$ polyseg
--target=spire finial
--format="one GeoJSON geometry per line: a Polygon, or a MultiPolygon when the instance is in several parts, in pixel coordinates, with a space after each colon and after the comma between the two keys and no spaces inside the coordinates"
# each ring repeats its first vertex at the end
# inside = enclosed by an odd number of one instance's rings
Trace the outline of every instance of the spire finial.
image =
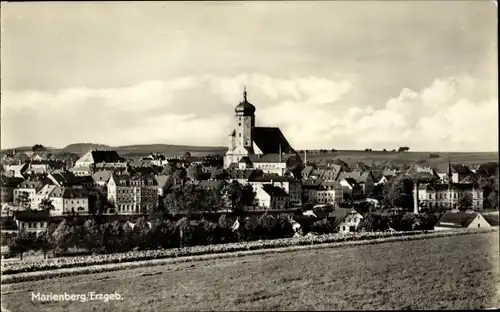
{"type": "Polygon", "coordinates": [[[243,99],[246,103],[247,100],[247,96],[246,85],[244,85],[243,98],[243,99]]]}

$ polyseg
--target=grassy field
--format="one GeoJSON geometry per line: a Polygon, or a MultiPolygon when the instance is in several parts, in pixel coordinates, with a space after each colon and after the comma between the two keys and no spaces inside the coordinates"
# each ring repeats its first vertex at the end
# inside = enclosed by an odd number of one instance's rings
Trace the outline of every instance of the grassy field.
{"type": "MultiPolygon", "coordinates": [[[[341,159],[350,165],[359,161],[371,166],[372,162],[378,163],[391,162],[401,164],[415,162],[421,160],[426,160],[427,163],[432,166],[439,166],[443,164],[447,164],[449,153],[435,152],[441,156],[437,158],[429,158],[430,152],[403,152],[405,153],[374,151],[369,152],[359,151],[341,151],[333,152],[329,151],[322,154],[318,152],[310,153],[312,152],[307,152],[307,159],[311,161],[341,159]]],[[[451,161],[454,163],[466,164],[478,164],[490,162],[499,162],[499,156],[498,152],[475,152],[463,153],[455,152],[450,154],[451,161]]],[[[303,158],[303,153],[301,155],[303,158]]]]}
{"type": "Polygon", "coordinates": [[[236,259],[211,260],[72,277],[2,286],[2,305],[11,311],[147,311],[212,310],[300,310],[391,309],[469,309],[499,306],[500,288],[498,232],[477,234],[335,249],[327,249],[244,257],[236,259]],[[87,302],[40,302],[31,300],[31,292],[59,293],[64,292],[79,294],[91,292],[102,293],[120,293],[122,300],[105,303],[97,301],[87,302]]]}

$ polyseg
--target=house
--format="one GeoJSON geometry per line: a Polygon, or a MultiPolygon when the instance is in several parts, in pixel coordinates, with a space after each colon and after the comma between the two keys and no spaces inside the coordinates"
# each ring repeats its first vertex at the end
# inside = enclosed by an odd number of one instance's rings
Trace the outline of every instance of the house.
{"type": "Polygon", "coordinates": [[[290,207],[290,200],[289,196],[287,192],[281,188],[277,186],[269,184],[265,184],[258,188],[256,194],[256,198],[257,206],[262,208],[273,209],[286,209],[290,207]]]}
{"type": "Polygon", "coordinates": [[[114,205],[118,214],[132,214],[145,213],[157,204],[159,191],[157,182],[154,176],[145,176],[119,175],[112,174],[108,182],[108,202],[114,205]]]}
{"type": "Polygon", "coordinates": [[[470,228],[490,228],[491,226],[481,214],[473,211],[463,211],[451,210],[453,211],[448,211],[442,216],[438,222],[434,227],[434,230],[444,230],[470,228]]]}
{"type": "Polygon", "coordinates": [[[345,177],[347,178],[344,178],[339,182],[342,187],[343,198],[346,199],[358,199],[362,197],[363,195],[363,191],[362,187],[356,180],[356,179],[349,177],[345,177]]]}
{"type": "Polygon", "coordinates": [[[344,179],[349,178],[354,179],[359,186],[360,184],[362,191],[362,195],[364,196],[368,195],[372,193],[375,186],[375,183],[372,172],[368,170],[369,171],[359,171],[343,172],[339,174],[338,180],[341,181],[344,179]]]}
{"type": "Polygon", "coordinates": [[[96,171],[101,170],[108,170],[111,168],[127,168],[127,163],[124,158],[118,155],[117,151],[111,150],[99,150],[93,149],[88,152],[77,160],[74,166],[71,171],[77,175],[90,175],[96,171]]]}
{"type": "Polygon", "coordinates": [[[40,209],[41,202],[46,199],[50,200],[52,207],[50,214],[54,216],[58,216],[77,213],[80,214],[85,214],[89,212],[89,194],[87,190],[83,189],[76,189],[47,184],[36,194],[32,209],[40,209]]]}
{"type": "Polygon", "coordinates": [[[26,180],[25,180],[18,185],[13,191],[13,203],[27,206],[24,208],[29,208],[36,209],[34,202],[36,194],[41,190],[45,183],[41,179],[35,178],[31,178],[26,180]],[[20,202],[24,200],[27,202],[20,202]]]}
{"type": "Polygon", "coordinates": [[[49,174],[46,179],[48,184],[59,186],[65,186],[75,188],[91,188],[94,184],[94,180],[89,176],[76,176],[73,172],[67,171],[62,171],[58,170],[49,174]]]}
{"type": "Polygon", "coordinates": [[[470,194],[472,198],[472,209],[482,209],[484,204],[483,191],[481,188],[476,187],[472,184],[467,184],[454,183],[446,184],[442,183],[436,184],[424,183],[413,189],[413,195],[416,200],[418,197],[418,208],[439,209],[441,208],[446,209],[458,208],[457,205],[459,199],[467,194],[470,194]]]}
{"type": "Polygon", "coordinates": [[[342,186],[339,182],[327,181],[320,181],[320,182],[316,191],[315,197],[312,202],[322,204],[340,204],[343,200],[343,191],[342,186]]]}
{"type": "Polygon", "coordinates": [[[343,170],[341,166],[333,164],[333,165],[328,164],[328,167],[324,169],[321,179],[324,181],[328,181],[330,182],[337,181],[340,174],[343,170]]]}
{"type": "Polygon", "coordinates": [[[392,175],[383,175],[377,183],[374,184],[377,185],[384,185],[388,183],[394,179],[392,178],[396,177],[392,175]]]}
{"type": "Polygon", "coordinates": [[[358,213],[355,209],[349,208],[341,208],[337,207],[333,211],[329,213],[328,218],[333,219],[333,223],[335,231],[342,233],[349,233],[357,231],[360,223],[363,218],[362,215],[358,213]]]}
{"type": "Polygon", "coordinates": [[[164,195],[166,190],[172,185],[173,185],[173,176],[171,175],[155,175],[156,185],[157,183],[158,196],[162,196],[164,195]]]}
{"type": "MultiPolygon", "coordinates": [[[[255,127],[255,106],[248,102],[246,88],[243,93],[243,99],[235,108],[235,115],[234,119],[235,127],[228,136],[228,149],[224,157],[224,168],[228,168],[233,163],[238,163],[242,157],[249,156],[263,156],[269,154],[276,154],[270,158],[265,162],[261,162],[261,166],[271,165],[269,171],[278,172],[283,170],[284,163],[278,161],[282,154],[296,154],[278,127],[255,127]]],[[[254,164],[256,159],[251,159],[254,164]]],[[[286,161],[286,157],[281,159],[286,161]]]]}
{"type": "Polygon", "coordinates": [[[309,165],[307,165],[302,169],[301,174],[301,176],[303,180],[307,180],[311,177],[310,176],[314,169],[315,168],[309,165]]]}
{"type": "Polygon", "coordinates": [[[451,180],[452,183],[459,183],[465,179],[469,177],[474,176],[474,172],[471,171],[467,166],[459,164],[455,164],[447,163],[449,164],[439,166],[436,170],[438,176],[443,183],[447,183],[451,180]]]}
{"type": "Polygon", "coordinates": [[[22,178],[26,178],[26,172],[28,168],[28,164],[27,163],[23,163],[21,164],[13,165],[9,165],[5,166],[5,170],[4,175],[9,177],[22,178]]]}
{"type": "Polygon", "coordinates": [[[252,186],[256,192],[260,188],[264,185],[269,184],[278,187],[282,189],[287,193],[289,197],[289,201],[291,206],[297,206],[302,204],[302,186],[299,180],[293,178],[269,174],[256,174],[250,175],[247,180],[242,182],[242,184],[248,184],[252,186]]]}
{"type": "Polygon", "coordinates": [[[19,178],[0,176],[0,203],[9,203],[13,202],[14,198],[14,190],[19,184],[23,182],[23,178],[19,178]]]}
{"type": "Polygon", "coordinates": [[[48,211],[38,211],[34,210],[32,211],[19,211],[14,214],[14,219],[19,230],[25,230],[29,232],[34,232],[36,233],[45,231],[47,229],[50,219],[50,215],[48,211]]]}
{"type": "Polygon", "coordinates": [[[107,185],[107,183],[112,175],[113,173],[113,171],[109,170],[102,170],[104,171],[99,171],[95,172],[92,176],[94,183],[95,184],[101,187],[103,187],[107,185]]]}

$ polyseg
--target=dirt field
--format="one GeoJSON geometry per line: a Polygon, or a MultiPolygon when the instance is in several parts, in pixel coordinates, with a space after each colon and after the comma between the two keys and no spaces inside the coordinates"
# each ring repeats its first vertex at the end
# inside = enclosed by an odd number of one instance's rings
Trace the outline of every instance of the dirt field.
{"type": "Polygon", "coordinates": [[[500,306],[500,285],[498,232],[478,234],[344,248],[307,251],[178,264],[72,277],[2,286],[2,305],[11,311],[167,311],[192,310],[274,310],[411,309],[468,309],[500,306]],[[100,301],[84,302],[47,302],[31,301],[32,292],[44,294],[65,292],[78,294],[118,292],[123,300],[104,303],[100,301]]]}

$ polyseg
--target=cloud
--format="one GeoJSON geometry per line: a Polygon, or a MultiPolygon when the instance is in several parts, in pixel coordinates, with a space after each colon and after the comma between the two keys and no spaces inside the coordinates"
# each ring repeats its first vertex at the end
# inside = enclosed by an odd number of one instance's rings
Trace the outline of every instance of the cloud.
{"type": "Polygon", "coordinates": [[[466,75],[436,79],[420,91],[403,88],[400,93],[385,103],[354,103],[347,101],[347,95],[365,92],[356,79],[304,76],[275,77],[262,74],[243,73],[235,76],[196,75],[161,81],[145,81],[131,86],[104,89],[92,88],[74,88],[48,92],[33,90],[3,90],[2,95],[2,148],[39,143],[60,147],[77,142],[93,142],[113,145],[158,143],[196,145],[226,145],[227,136],[233,125],[233,108],[240,101],[243,84],[247,86],[250,101],[256,106],[257,125],[280,127],[294,148],[390,149],[405,145],[414,150],[464,151],[477,150],[497,150],[498,135],[497,130],[498,103],[491,89],[485,88],[483,82],[466,75]]]}

